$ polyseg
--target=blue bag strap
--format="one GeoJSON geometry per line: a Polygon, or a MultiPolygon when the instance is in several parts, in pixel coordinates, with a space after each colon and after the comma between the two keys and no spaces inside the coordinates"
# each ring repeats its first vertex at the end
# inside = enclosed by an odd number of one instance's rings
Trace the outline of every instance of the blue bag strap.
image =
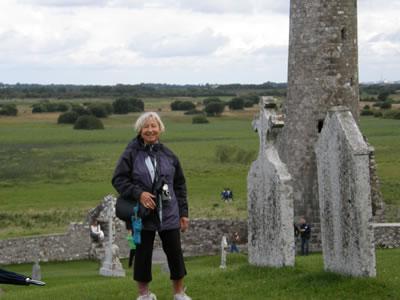
{"type": "Polygon", "coordinates": [[[134,206],[134,213],[131,218],[132,233],[134,230],[134,223],[138,218],[139,202],[134,206]]]}
{"type": "Polygon", "coordinates": [[[138,218],[137,214],[138,215],[139,206],[139,202],[135,205],[134,210],[134,216],[136,220],[138,218]]]}

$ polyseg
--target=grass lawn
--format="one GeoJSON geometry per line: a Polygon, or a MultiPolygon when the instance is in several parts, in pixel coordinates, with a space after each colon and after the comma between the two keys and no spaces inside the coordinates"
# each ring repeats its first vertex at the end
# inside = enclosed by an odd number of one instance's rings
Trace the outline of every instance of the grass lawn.
{"type": "Polygon", "coordinates": [[[385,119],[370,117],[362,117],[360,122],[361,130],[367,137],[369,142],[375,149],[378,175],[381,182],[381,189],[385,202],[388,206],[386,212],[388,221],[400,221],[399,206],[400,208],[400,120],[385,119]]]}
{"type": "MultiPolygon", "coordinates": [[[[135,136],[131,125],[139,114],[116,115],[103,119],[105,130],[88,131],[82,130],[73,130],[71,125],[56,125],[58,113],[31,114],[29,105],[22,105],[18,117],[0,117],[0,238],[41,233],[63,232],[71,221],[82,221],[89,209],[97,205],[106,194],[115,192],[110,182],[116,162],[126,145],[135,136]]],[[[210,124],[191,124],[191,116],[184,116],[182,112],[172,112],[167,110],[168,103],[171,99],[147,99],[145,107],[162,108],[161,115],[166,124],[167,130],[161,140],[176,153],[180,159],[187,179],[191,217],[222,218],[247,218],[246,180],[250,162],[241,163],[236,160],[224,164],[217,159],[216,150],[219,146],[232,146],[255,157],[259,146],[258,136],[251,128],[251,121],[256,111],[256,106],[251,110],[224,113],[221,118],[210,118],[210,124]],[[235,200],[229,207],[221,203],[219,194],[225,186],[233,189],[235,200]]],[[[376,150],[378,173],[382,182],[382,190],[386,202],[396,207],[400,207],[400,134],[400,121],[366,117],[362,117],[360,122],[362,130],[376,150]]]]}
{"type": "MultiPolygon", "coordinates": [[[[248,265],[246,256],[239,254],[230,254],[227,259],[227,269],[222,271],[218,268],[220,260],[218,256],[191,258],[186,259],[188,275],[185,281],[188,288],[187,293],[196,300],[223,299],[241,300],[262,299],[388,299],[400,299],[400,276],[397,268],[400,263],[400,250],[377,250],[377,278],[352,278],[324,272],[321,254],[313,254],[307,257],[297,257],[295,268],[260,268],[248,265]]],[[[98,262],[86,261],[63,263],[45,263],[41,264],[43,280],[48,284],[44,287],[29,287],[4,285],[0,287],[6,292],[1,299],[8,300],[40,299],[47,300],[82,299],[86,300],[97,299],[135,299],[136,293],[136,288],[131,279],[132,271],[127,269],[127,278],[107,278],[97,275],[99,267],[98,262]]],[[[157,294],[159,300],[171,299],[171,289],[168,274],[161,270],[161,265],[156,265],[153,269],[153,281],[150,289],[157,294]]],[[[30,275],[31,265],[8,265],[6,269],[30,275]]]]}

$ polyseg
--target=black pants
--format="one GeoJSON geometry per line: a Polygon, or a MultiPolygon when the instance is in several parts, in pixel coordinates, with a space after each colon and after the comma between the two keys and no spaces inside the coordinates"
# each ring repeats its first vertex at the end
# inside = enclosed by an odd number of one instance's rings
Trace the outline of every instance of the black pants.
{"type": "MultiPolygon", "coordinates": [[[[159,232],[159,235],[162,242],[162,246],[167,258],[170,274],[170,280],[178,280],[182,278],[186,275],[186,271],[181,247],[180,234],[180,229],[174,229],[172,230],[167,230],[159,232]]],[[[155,231],[149,231],[143,230],[141,233],[141,244],[137,246],[135,255],[134,266],[134,280],[141,282],[150,282],[152,279],[151,269],[152,265],[152,261],[153,247],[155,235],[155,231]]]]}

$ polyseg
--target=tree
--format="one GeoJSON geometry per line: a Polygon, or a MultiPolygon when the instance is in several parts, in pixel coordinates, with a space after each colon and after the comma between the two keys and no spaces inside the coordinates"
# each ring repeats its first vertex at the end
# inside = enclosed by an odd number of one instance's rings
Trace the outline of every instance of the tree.
{"type": "Polygon", "coordinates": [[[118,98],[112,103],[113,109],[115,114],[128,114],[130,110],[130,105],[128,100],[124,98],[118,98]]]}
{"type": "Polygon", "coordinates": [[[68,111],[68,112],[63,113],[59,115],[57,123],[60,124],[74,124],[78,118],[79,116],[76,112],[72,111],[68,111]]]}
{"type": "Polygon", "coordinates": [[[379,93],[377,98],[378,100],[379,101],[383,102],[387,100],[387,99],[390,94],[388,91],[384,91],[379,93]]]}
{"type": "Polygon", "coordinates": [[[253,101],[249,100],[245,100],[244,103],[244,107],[253,107],[254,104],[253,101]]]}
{"type": "Polygon", "coordinates": [[[225,106],[226,105],[222,102],[210,102],[204,109],[208,116],[217,116],[221,115],[224,110],[225,106]]]}
{"type": "Polygon", "coordinates": [[[178,110],[179,110],[180,106],[182,102],[183,101],[177,100],[175,101],[174,101],[170,104],[171,110],[175,111],[178,110]]]}
{"type": "Polygon", "coordinates": [[[186,111],[191,110],[196,108],[194,107],[196,107],[194,103],[190,101],[184,101],[176,100],[170,104],[171,110],[178,111],[186,111]]]}
{"type": "Polygon", "coordinates": [[[112,103],[113,109],[115,114],[126,114],[130,112],[140,112],[144,111],[144,104],[142,100],[136,98],[130,97],[120,97],[122,98],[118,98],[112,103]]]}
{"type": "Polygon", "coordinates": [[[45,106],[41,103],[36,103],[32,105],[32,113],[40,113],[47,112],[47,110],[45,106]]]}
{"type": "Polygon", "coordinates": [[[210,103],[213,102],[221,102],[223,101],[219,98],[217,97],[207,97],[209,98],[205,98],[203,101],[203,105],[206,106],[210,103]]]}
{"type": "Polygon", "coordinates": [[[15,104],[11,103],[7,103],[9,104],[5,104],[1,106],[0,107],[0,115],[11,116],[16,116],[18,114],[18,110],[15,104]]]}
{"type": "Polygon", "coordinates": [[[72,107],[72,111],[76,112],[79,116],[85,115],[89,115],[90,113],[85,107],[79,104],[73,104],[72,107]]]}
{"type": "Polygon", "coordinates": [[[86,115],[84,116],[80,116],[76,121],[74,125],[74,129],[84,129],[89,130],[100,129],[104,129],[104,126],[100,119],[99,119],[92,115],[86,115]]]}
{"type": "Polygon", "coordinates": [[[88,109],[91,113],[92,114],[98,118],[105,118],[108,116],[108,112],[105,106],[101,103],[93,103],[88,106],[88,109]]]}
{"type": "Polygon", "coordinates": [[[380,105],[379,105],[381,109],[389,109],[393,106],[392,105],[389,101],[382,101],[384,102],[380,103],[380,105]]]}
{"type": "Polygon", "coordinates": [[[244,99],[240,97],[234,97],[229,103],[229,108],[233,110],[240,110],[244,108],[244,99]]]}

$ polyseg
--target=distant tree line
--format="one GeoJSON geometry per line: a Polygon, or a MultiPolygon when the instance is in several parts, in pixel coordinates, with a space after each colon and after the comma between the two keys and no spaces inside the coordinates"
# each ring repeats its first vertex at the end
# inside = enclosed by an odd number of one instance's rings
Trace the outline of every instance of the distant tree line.
{"type": "MultiPolygon", "coordinates": [[[[257,96],[268,95],[282,97],[286,97],[287,83],[281,83],[267,82],[260,84],[230,84],[214,85],[210,84],[196,85],[153,84],[149,83],[136,84],[132,85],[127,84],[107,85],[72,85],[52,84],[48,85],[30,84],[6,84],[0,83],[0,99],[22,99],[26,98],[57,99],[92,98],[108,98],[133,97],[137,98],[152,97],[210,97],[214,96],[218,97],[225,96],[233,97],[244,94],[253,94],[257,96]]],[[[376,101],[379,95],[386,94],[390,95],[400,91],[400,83],[360,84],[360,90],[361,100],[368,101],[376,101]]]]}
{"type": "Polygon", "coordinates": [[[21,99],[28,98],[49,98],[58,99],[91,98],[96,98],[111,97],[115,98],[127,96],[134,97],[176,97],[180,96],[195,97],[220,96],[232,96],[245,92],[252,92],[261,95],[265,95],[286,96],[286,83],[278,83],[268,82],[261,84],[238,84],[216,85],[207,84],[203,85],[184,85],[162,84],[142,84],[130,85],[122,84],[102,86],[103,85],[66,85],[52,84],[48,85],[30,84],[6,84],[0,83],[0,99],[6,99],[17,98],[21,99]]]}
{"type": "Polygon", "coordinates": [[[376,95],[385,94],[387,95],[394,94],[398,91],[400,91],[400,83],[385,84],[381,83],[382,84],[360,84],[360,94],[376,95]]]}

